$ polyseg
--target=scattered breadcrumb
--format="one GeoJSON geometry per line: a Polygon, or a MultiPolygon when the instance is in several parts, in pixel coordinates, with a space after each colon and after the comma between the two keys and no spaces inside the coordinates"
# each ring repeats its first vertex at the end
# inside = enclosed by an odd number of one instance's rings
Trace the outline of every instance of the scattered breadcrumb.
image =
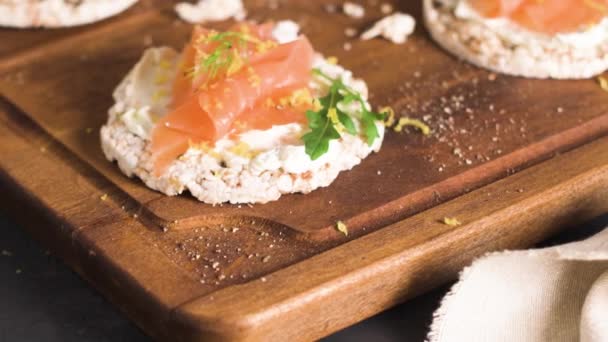
{"type": "Polygon", "coordinates": [[[104,195],[100,196],[100,198],[102,201],[106,201],[108,199],[108,195],[106,194],[102,194],[104,195]]]}
{"type": "Polygon", "coordinates": [[[347,27],[344,32],[347,37],[352,38],[356,36],[357,34],[357,30],[355,28],[351,27],[347,27]]]}
{"type": "Polygon", "coordinates": [[[382,14],[386,15],[392,13],[393,11],[393,6],[389,3],[385,3],[381,5],[380,9],[382,14]]]}
{"type": "Polygon", "coordinates": [[[373,27],[366,31],[361,36],[361,40],[369,40],[381,36],[390,41],[396,44],[402,44],[406,42],[408,38],[415,30],[416,22],[412,16],[398,12],[382,19],[375,23],[373,27]]]}
{"type": "Polygon", "coordinates": [[[365,15],[365,11],[364,7],[358,4],[350,2],[345,2],[343,5],[343,13],[352,18],[359,19],[364,17],[365,15]]]}
{"type": "Polygon", "coordinates": [[[346,237],[349,234],[347,225],[342,221],[337,221],[336,224],[336,229],[340,232],[344,234],[346,237]]]}
{"type": "Polygon", "coordinates": [[[175,10],[180,18],[185,21],[191,23],[200,23],[214,21],[221,21],[233,18],[236,20],[243,20],[246,16],[246,10],[241,0],[199,0],[198,3],[194,4],[183,2],[179,3],[175,6],[175,10]]]}
{"type": "Polygon", "coordinates": [[[445,217],[444,219],[443,217],[442,223],[444,223],[446,225],[453,227],[461,226],[463,224],[456,218],[445,217]]]}

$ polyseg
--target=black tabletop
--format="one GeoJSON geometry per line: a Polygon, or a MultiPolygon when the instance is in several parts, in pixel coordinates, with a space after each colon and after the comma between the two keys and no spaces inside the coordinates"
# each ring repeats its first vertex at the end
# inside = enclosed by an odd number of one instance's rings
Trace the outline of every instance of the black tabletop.
{"type": "MultiPolygon", "coordinates": [[[[148,341],[148,338],[100,295],[59,260],[52,256],[41,246],[22,231],[19,226],[0,214],[0,271],[2,282],[0,289],[0,342],[25,341],[114,341],[148,341]]],[[[394,308],[326,338],[328,342],[350,341],[375,341],[379,342],[400,341],[423,341],[425,337],[433,313],[449,286],[444,287],[394,308]]],[[[598,231],[608,225],[608,214],[591,222],[569,230],[542,245],[548,245],[581,239],[598,231]]]]}

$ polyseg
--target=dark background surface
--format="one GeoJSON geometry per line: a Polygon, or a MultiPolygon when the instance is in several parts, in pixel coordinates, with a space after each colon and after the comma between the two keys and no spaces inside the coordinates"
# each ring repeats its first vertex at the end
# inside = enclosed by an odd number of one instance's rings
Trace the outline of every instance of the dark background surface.
{"type": "MultiPolygon", "coordinates": [[[[149,339],[100,295],[59,260],[48,253],[43,247],[33,240],[13,222],[0,212],[0,342],[27,341],[60,341],[64,342],[77,341],[148,341],[149,339]]],[[[387,311],[325,339],[329,342],[352,341],[373,341],[378,342],[401,341],[424,341],[433,313],[449,286],[439,289],[387,311]]],[[[542,244],[544,246],[582,239],[599,231],[608,224],[608,214],[592,222],[569,229],[560,235],[542,244]]]]}

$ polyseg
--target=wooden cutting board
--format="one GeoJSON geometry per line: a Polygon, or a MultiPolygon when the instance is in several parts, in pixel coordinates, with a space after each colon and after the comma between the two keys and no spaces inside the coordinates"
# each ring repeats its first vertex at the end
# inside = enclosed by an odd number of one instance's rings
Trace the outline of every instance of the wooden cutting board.
{"type": "MultiPolygon", "coordinates": [[[[459,62],[435,46],[421,26],[405,45],[394,45],[382,40],[364,42],[345,37],[344,28],[365,29],[381,16],[379,5],[369,5],[365,19],[355,20],[326,10],[330,1],[247,1],[250,18],[260,20],[294,18],[321,53],[338,57],[340,62],[368,81],[373,105],[390,105],[401,115],[424,119],[434,131],[428,138],[412,130],[388,133],[383,148],[350,172],[342,173],[333,185],[306,195],[290,195],[270,204],[247,206],[201,204],[188,196],[166,197],[144,187],[140,181],[124,177],[101,153],[98,132],[112,103],[111,92],[148,45],[168,45],[178,48],[187,40],[191,28],[176,19],[168,1],[147,0],[112,20],[81,28],[58,30],[0,30],[0,178],[3,191],[2,205],[27,224],[28,229],[125,312],[151,336],[171,340],[305,340],[319,338],[358,321],[449,280],[474,257],[496,249],[528,247],[565,226],[608,211],[608,95],[593,81],[538,81],[496,75],[459,62]],[[344,236],[333,227],[338,219],[347,223],[350,235],[344,236]],[[463,224],[454,228],[440,222],[445,217],[455,217],[463,224]]],[[[394,1],[395,8],[420,18],[419,2],[394,1]]]]}

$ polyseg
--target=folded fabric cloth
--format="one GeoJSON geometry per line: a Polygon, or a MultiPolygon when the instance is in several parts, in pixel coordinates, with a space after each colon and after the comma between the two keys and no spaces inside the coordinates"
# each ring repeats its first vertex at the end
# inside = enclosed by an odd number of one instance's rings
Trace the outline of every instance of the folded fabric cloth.
{"type": "Polygon", "coordinates": [[[608,342],[608,227],[596,235],[584,241],[548,248],[525,251],[512,251],[493,253],[479,259],[461,273],[460,279],[446,296],[437,310],[427,339],[432,342],[461,341],[522,341],[555,341],[608,342]]]}

